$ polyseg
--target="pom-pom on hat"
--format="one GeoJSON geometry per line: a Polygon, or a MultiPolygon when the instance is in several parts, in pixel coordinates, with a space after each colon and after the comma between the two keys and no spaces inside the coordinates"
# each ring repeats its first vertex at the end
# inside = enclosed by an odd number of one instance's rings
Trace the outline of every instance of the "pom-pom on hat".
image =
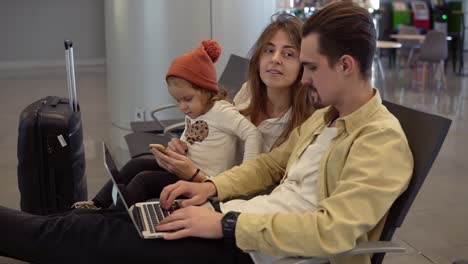
{"type": "Polygon", "coordinates": [[[166,81],[171,76],[182,78],[202,88],[218,92],[219,90],[217,80],[216,70],[214,64],[218,59],[221,54],[221,47],[215,40],[204,40],[197,48],[186,53],[174,59],[166,75],[166,81]]]}

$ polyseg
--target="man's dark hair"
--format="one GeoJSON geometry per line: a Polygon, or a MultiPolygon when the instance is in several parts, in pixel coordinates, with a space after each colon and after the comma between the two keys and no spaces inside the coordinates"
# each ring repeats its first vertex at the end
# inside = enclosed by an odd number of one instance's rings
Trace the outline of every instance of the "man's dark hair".
{"type": "Polygon", "coordinates": [[[319,52],[327,57],[330,66],[334,65],[342,55],[349,55],[356,59],[359,63],[361,75],[366,79],[371,76],[371,70],[372,62],[376,47],[376,32],[372,17],[367,10],[349,2],[336,2],[330,4],[313,14],[306,22],[303,27],[302,34],[303,38],[312,33],[318,33],[319,39],[319,52]]]}

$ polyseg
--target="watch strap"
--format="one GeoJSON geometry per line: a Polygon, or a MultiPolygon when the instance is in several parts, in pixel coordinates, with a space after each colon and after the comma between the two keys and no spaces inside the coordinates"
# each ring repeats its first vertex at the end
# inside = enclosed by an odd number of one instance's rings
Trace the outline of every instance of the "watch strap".
{"type": "Polygon", "coordinates": [[[225,240],[235,241],[235,230],[237,222],[237,220],[240,214],[240,212],[230,211],[225,214],[221,220],[223,236],[225,240]]]}

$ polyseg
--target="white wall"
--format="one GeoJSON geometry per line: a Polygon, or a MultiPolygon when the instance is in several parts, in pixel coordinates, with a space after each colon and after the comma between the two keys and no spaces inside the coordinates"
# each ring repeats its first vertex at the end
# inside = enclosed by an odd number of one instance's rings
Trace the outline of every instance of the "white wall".
{"type": "MultiPolygon", "coordinates": [[[[134,120],[135,108],[142,107],[148,110],[173,101],[168,94],[165,81],[165,74],[173,58],[196,47],[201,40],[210,38],[211,29],[210,22],[210,0],[187,1],[183,0],[141,0],[137,1],[123,0],[105,0],[105,18],[109,105],[113,127],[111,133],[111,139],[114,145],[125,149],[124,135],[130,133],[123,128],[129,128],[129,123],[134,120]]],[[[163,115],[163,119],[174,117],[174,113],[163,115]]]]}
{"type": "Polygon", "coordinates": [[[63,40],[68,37],[75,42],[75,57],[77,63],[99,61],[104,62],[105,54],[104,25],[104,0],[78,0],[0,0],[0,63],[2,67],[27,65],[48,65],[64,62],[64,55],[63,40]]]}
{"type": "Polygon", "coordinates": [[[223,53],[217,64],[217,71],[219,77],[226,64],[230,54],[235,54],[241,56],[246,56],[264,28],[270,21],[270,16],[276,12],[276,1],[274,0],[212,0],[213,16],[212,24],[213,30],[213,39],[217,40],[221,45],[223,49],[223,53]]]}

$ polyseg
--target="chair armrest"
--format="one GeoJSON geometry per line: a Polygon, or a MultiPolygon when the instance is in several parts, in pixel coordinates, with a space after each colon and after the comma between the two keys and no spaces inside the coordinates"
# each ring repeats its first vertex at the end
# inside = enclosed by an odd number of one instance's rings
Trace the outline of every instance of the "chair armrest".
{"type": "Polygon", "coordinates": [[[133,131],[136,132],[143,132],[156,133],[160,133],[164,132],[164,130],[165,126],[158,120],[153,120],[155,121],[138,121],[130,122],[130,126],[133,131]]]}
{"type": "Polygon", "coordinates": [[[152,113],[150,114],[153,119],[154,120],[158,120],[157,115],[156,117],[157,112],[167,109],[177,107],[177,105],[175,104],[167,104],[169,105],[165,105],[157,108],[150,112],[152,113]]]}
{"type": "Polygon", "coordinates": [[[185,126],[185,122],[180,122],[178,123],[177,123],[170,125],[166,127],[165,126],[164,133],[165,134],[170,133],[175,130],[183,130],[183,129],[185,126]]]}
{"type": "MultiPolygon", "coordinates": [[[[397,244],[390,241],[373,241],[371,242],[364,242],[360,243],[354,248],[348,251],[331,256],[330,257],[350,256],[357,255],[369,254],[380,253],[401,253],[406,251],[406,248],[402,247],[397,244]]],[[[328,258],[315,258],[293,257],[288,258],[284,258],[274,262],[276,264],[317,264],[328,263],[328,258]]]]}
{"type": "Polygon", "coordinates": [[[274,261],[273,264],[328,264],[329,262],[329,260],[324,258],[316,258],[312,257],[308,258],[304,257],[287,257],[289,258],[284,258],[274,261]]]}
{"type": "Polygon", "coordinates": [[[124,137],[128,147],[131,158],[136,158],[140,156],[148,155],[152,155],[151,150],[150,152],[149,144],[158,144],[167,145],[171,139],[171,135],[160,135],[152,133],[135,132],[128,134],[124,137]]]}
{"type": "Polygon", "coordinates": [[[391,241],[370,241],[372,242],[367,242],[359,243],[356,247],[349,251],[344,252],[336,255],[337,256],[344,256],[361,255],[365,254],[384,253],[401,253],[406,252],[406,248],[399,245],[391,241]]]}

